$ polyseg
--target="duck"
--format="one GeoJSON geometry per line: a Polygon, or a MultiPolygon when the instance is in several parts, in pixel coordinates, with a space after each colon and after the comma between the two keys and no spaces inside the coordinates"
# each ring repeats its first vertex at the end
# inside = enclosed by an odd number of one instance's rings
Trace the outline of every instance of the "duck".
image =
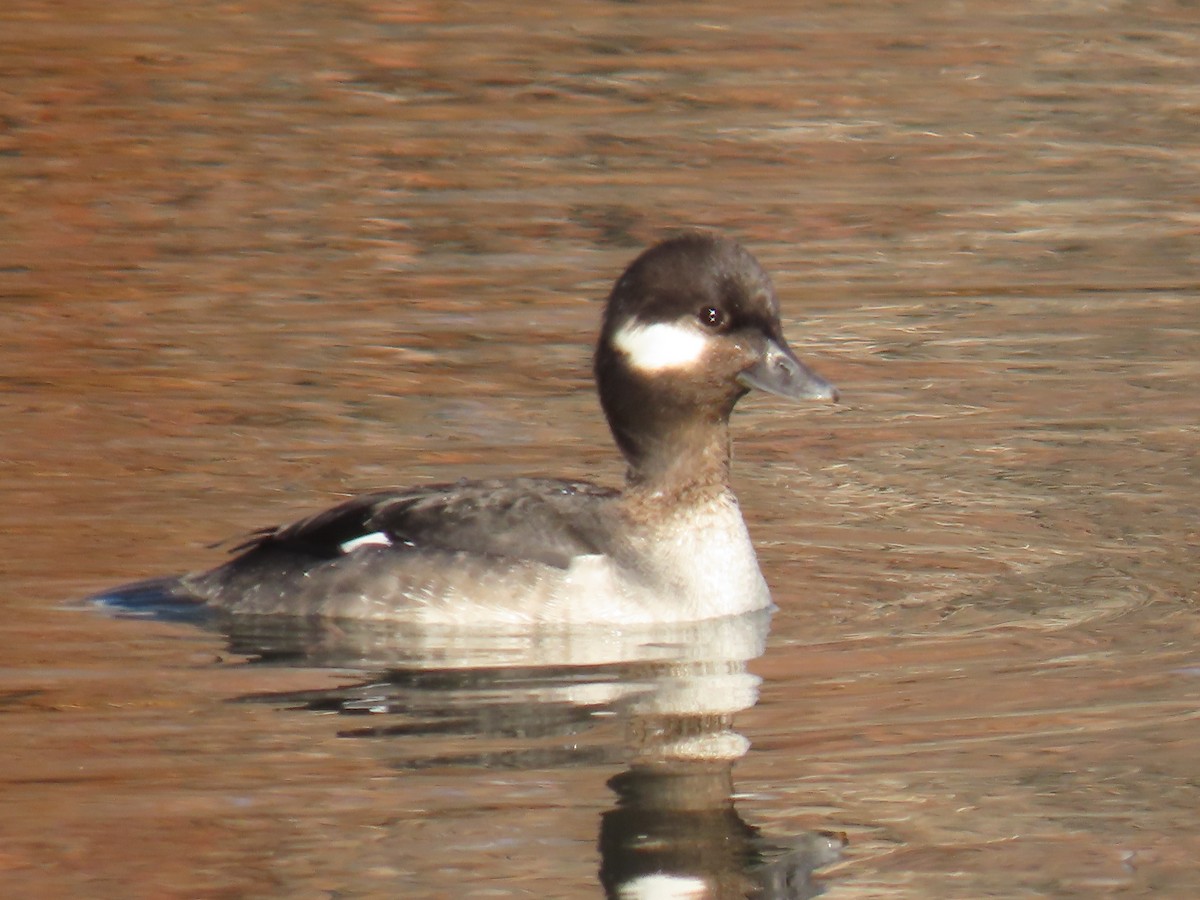
{"type": "Polygon", "coordinates": [[[713,233],[688,231],[662,241],[639,254],[614,283],[604,308],[592,365],[600,405],[627,469],[621,489],[579,480],[539,477],[455,482],[365,493],[298,521],[256,532],[231,550],[232,558],[212,569],[178,578],[172,593],[234,616],[298,616],[440,626],[562,625],[648,626],[709,620],[772,608],[772,600],[730,480],[730,418],[737,402],[752,390],[792,401],[837,401],[837,389],[799,360],[784,338],[777,297],[770,278],[752,254],[736,240],[713,233]]]}

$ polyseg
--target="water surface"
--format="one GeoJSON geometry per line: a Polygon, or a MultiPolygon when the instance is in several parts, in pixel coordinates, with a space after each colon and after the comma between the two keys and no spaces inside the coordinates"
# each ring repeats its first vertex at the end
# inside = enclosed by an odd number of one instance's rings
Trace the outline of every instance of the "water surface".
{"type": "Polygon", "coordinates": [[[1200,15],[1190,3],[720,4],[297,3],[248,0],[217,5],[18,1],[0,11],[0,596],[1,881],[23,897],[595,897],[633,872],[703,861],[713,896],[815,891],[806,871],[846,836],[844,860],[817,873],[830,898],[1197,896],[1200,662],[1196,610],[1200,172],[1200,15]],[[394,646],[222,632],[184,623],[103,617],[78,600],[116,583],[210,565],[222,555],[208,545],[384,484],[541,472],[618,483],[621,473],[590,390],[588,354],[606,287],[639,248],[681,225],[714,226],[746,242],[776,279],[791,343],[844,394],[838,407],[794,408],[756,397],[735,415],[736,484],[779,608],[762,643],[684,638],[605,646],[599,656],[529,658],[527,646],[440,650],[396,661],[394,646]],[[665,858],[623,842],[653,819],[665,858]]]}

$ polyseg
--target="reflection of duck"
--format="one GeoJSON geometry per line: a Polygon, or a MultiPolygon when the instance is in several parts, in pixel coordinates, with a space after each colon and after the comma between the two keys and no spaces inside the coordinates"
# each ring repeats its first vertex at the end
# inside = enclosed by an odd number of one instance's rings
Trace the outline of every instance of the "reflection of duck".
{"type": "Polygon", "coordinates": [[[845,837],[812,831],[792,838],[767,838],[741,818],[734,806],[731,761],[722,764],[686,763],[635,767],[608,782],[619,798],[616,808],[603,814],[600,838],[602,862],[600,878],[610,898],[656,898],[686,900],[798,900],[822,894],[822,886],[811,878],[814,870],[839,860],[845,837]]]}
{"type": "Polygon", "coordinates": [[[282,614],[455,624],[538,623],[646,623],[699,620],[767,608],[771,601],[729,481],[729,417],[738,399],[754,387],[790,399],[834,398],[835,390],[803,365],[786,345],[770,280],[752,256],[735,241],[691,233],[659,244],[637,258],[616,283],[608,299],[595,357],[597,386],[606,418],[630,468],[623,493],[586,483],[545,479],[469,482],[365,495],[292,525],[265,531],[241,546],[241,555],[217,569],[170,584],[167,589],[240,614],[282,614]]]}
{"type": "Polygon", "coordinates": [[[594,761],[601,746],[581,739],[589,730],[601,730],[607,760],[738,759],[746,751],[746,740],[731,730],[732,715],[755,704],[759,679],[746,670],[746,662],[763,653],[771,613],[765,611],[696,623],[620,629],[603,626],[492,629],[328,620],[278,616],[228,616],[216,622],[229,634],[231,651],[275,663],[382,671],[382,676],[341,688],[262,698],[339,712],[360,720],[342,734],[362,737],[423,738],[410,748],[401,740],[387,746],[391,763],[401,768],[429,765],[444,750],[443,764],[518,764],[532,751],[540,763],[573,764],[581,754],[594,761]],[[487,745],[486,759],[464,757],[460,741],[442,749],[429,735],[482,737],[470,743],[473,750],[487,745]],[[531,749],[528,741],[505,742],[504,734],[537,735],[540,746],[531,749]],[[561,755],[551,743],[566,737],[561,755]]]}
{"type": "Polygon", "coordinates": [[[690,624],[615,631],[611,628],[527,629],[489,635],[477,629],[434,627],[385,627],[372,623],[305,622],[291,617],[230,617],[234,650],[297,663],[343,666],[391,660],[387,675],[337,690],[247,698],[345,714],[354,724],[341,734],[370,740],[390,765],[406,770],[468,766],[510,770],[625,764],[629,769],[609,781],[618,803],[600,817],[601,880],[609,897],[752,898],[763,900],[797,900],[821,893],[812,871],[837,859],[845,839],[820,833],[766,838],[740,817],[733,803],[732,768],[749,744],[731,728],[734,714],[756,703],[758,679],[746,670],[746,662],[762,653],[770,615],[765,612],[690,624]]]}

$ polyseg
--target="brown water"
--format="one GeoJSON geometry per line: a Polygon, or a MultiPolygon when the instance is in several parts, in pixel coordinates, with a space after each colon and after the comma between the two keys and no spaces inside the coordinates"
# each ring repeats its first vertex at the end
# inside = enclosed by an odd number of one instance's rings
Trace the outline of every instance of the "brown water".
{"type": "Polygon", "coordinates": [[[0,655],[0,883],[8,897],[597,897],[622,865],[698,867],[723,896],[745,896],[746,821],[811,863],[824,861],[815,830],[847,835],[844,860],[820,872],[830,898],[1200,896],[1200,626],[1197,621],[1200,412],[1200,9],[1190,2],[630,4],[222,3],[8,0],[0,14],[0,655]],[[308,511],[347,491],[439,478],[541,472],[618,481],[620,473],[589,388],[588,351],[606,286],[640,247],[679,225],[715,226],[744,240],[776,278],[792,343],[844,392],[841,406],[798,409],[753,399],[736,415],[737,486],[779,607],[760,657],[752,637],[688,636],[696,660],[590,648],[466,647],[403,640],[329,649],[329,635],[225,637],[194,625],[103,617],[78,600],[115,583],[212,564],[211,542],[308,511]]]}

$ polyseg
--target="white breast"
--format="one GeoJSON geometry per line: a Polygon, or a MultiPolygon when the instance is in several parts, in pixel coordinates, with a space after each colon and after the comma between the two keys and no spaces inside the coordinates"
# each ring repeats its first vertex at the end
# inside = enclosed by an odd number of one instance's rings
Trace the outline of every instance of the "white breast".
{"type": "Polygon", "coordinates": [[[657,550],[647,555],[662,578],[676,585],[697,618],[739,614],[771,606],[770,596],[736,499],[731,493],[724,493],[706,507],[697,509],[664,526],[658,537],[657,550]]]}
{"type": "Polygon", "coordinates": [[[572,561],[557,593],[558,615],[573,622],[606,620],[629,624],[658,624],[737,615],[770,607],[771,599],[737,503],[732,493],[725,493],[704,507],[692,508],[630,538],[629,553],[617,557],[581,556],[572,561]]]}

